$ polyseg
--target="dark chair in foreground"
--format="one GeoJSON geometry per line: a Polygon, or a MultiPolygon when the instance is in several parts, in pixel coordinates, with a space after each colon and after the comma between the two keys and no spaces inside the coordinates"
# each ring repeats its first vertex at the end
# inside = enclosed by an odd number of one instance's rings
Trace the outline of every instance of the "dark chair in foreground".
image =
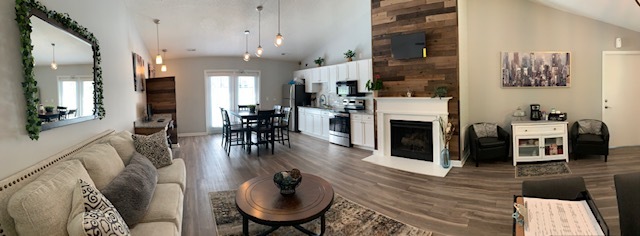
{"type": "Polygon", "coordinates": [[[614,181],[616,190],[616,194],[618,206],[620,224],[621,236],[632,235],[636,235],[640,234],[640,172],[637,173],[621,174],[614,175],[614,181]]]}
{"type": "Polygon", "coordinates": [[[591,119],[585,119],[574,122],[570,130],[570,139],[572,143],[572,153],[576,161],[578,155],[604,155],[604,159],[606,163],[609,152],[609,131],[606,124],[602,121],[591,119]]]}
{"type": "Polygon", "coordinates": [[[484,160],[489,159],[493,159],[502,157],[504,161],[508,160],[509,154],[509,149],[511,141],[510,135],[498,125],[490,123],[477,123],[472,125],[468,128],[471,156],[474,160],[478,168],[480,159],[484,160]]]}
{"type": "Polygon", "coordinates": [[[249,146],[250,149],[252,144],[257,146],[257,155],[260,156],[260,145],[264,144],[268,149],[270,143],[272,154],[274,153],[274,118],[275,110],[262,110],[258,112],[257,119],[255,124],[251,125],[250,130],[256,134],[256,141],[254,142],[252,137],[249,146]]]}
{"type": "Polygon", "coordinates": [[[522,195],[525,197],[531,197],[555,199],[566,200],[574,200],[580,196],[581,192],[586,191],[586,186],[583,177],[569,177],[565,178],[544,180],[530,180],[522,182],[522,195]]]}
{"type": "Polygon", "coordinates": [[[287,141],[288,143],[289,148],[291,148],[290,144],[289,131],[289,122],[291,114],[291,108],[289,107],[283,107],[281,112],[285,115],[283,117],[279,117],[274,124],[275,132],[275,141],[277,142],[281,142],[284,146],[284,141],[287,141]]]}

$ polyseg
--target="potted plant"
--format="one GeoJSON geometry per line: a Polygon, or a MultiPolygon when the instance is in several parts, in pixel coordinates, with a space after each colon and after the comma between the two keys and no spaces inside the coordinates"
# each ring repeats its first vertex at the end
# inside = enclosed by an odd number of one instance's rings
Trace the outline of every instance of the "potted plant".
{"type": "Polygon", "coordinates": [[[314,59],[314,63],[319,67],[321,66],[324,61],[324,59],[322,57],[318,57],[315,61],[314,59]]]}
{"type": "Polygon", "coordinates": [[[346,57],[348,61],[352,61],[352,58],[356,56],[354,55],[356,55],[354,51],[350,50],[348,50],[348,51],[344,53],[345,59],[346,57]]]}
{"type": "Polygon", "coordinates": [[[374,98],[375,97],[377,97],[378,91],[384,88],[383,83],[384,82],[380,79],[380,75],[378,74],[376,74],[374,78],[374,80],[368,80],[365,86],[369,91],[373,91],[374,98]]]}
{"type": "Polygon", "coordinates": [[[49,112],[53,112],[54,108],[54,106],[47,105],[49,106],[45,106],[45,111],[51,113],[49,112]]]}
{"type": "Polygon", "coordinates": [[[441,99],[441,98],[446,96],[447,94],[447,87],[445,86],[439,86],[441,87],[437,87],[434,92],[434,97],[437,97],[441,99]]]}
{"type": "Polygon", "coordinates": [[[440,163],[443,168],[449,168],[451,164],[449,149],[449,144],[455,130],[455,126],[449,121],[445,121],[444,117],[440,115],[439,119],[441,138],[441,144],[443,148],[440,154],[441,156],[441,163],[440,163]]]}
{"type": "Polygon", "coordinates": [[[253,113],[257,112],[256,111],[256,105],[247,105],[247,108],[248,106],[250,112],[253,113]]]}

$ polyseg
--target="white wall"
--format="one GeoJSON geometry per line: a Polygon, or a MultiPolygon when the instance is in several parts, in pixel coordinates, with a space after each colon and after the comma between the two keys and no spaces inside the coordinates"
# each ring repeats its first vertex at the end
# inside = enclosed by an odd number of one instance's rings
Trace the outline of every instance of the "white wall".
{"type": "Polygon", "coordinates": [[[529,104],[539,103],[543,110],[557,109],[568,113],[569,122],[579,119],[590,118],[601,119],[602,100],[601,85],[601,75],[602,71],[601,54],[605,50],[640,50],[640,33],[557,10],[525,0],[494,0],[472,1],[467,2],[468,40],[468,65],[466,69],[468,74],[468,124],[482,121],[495,122],[510,130],[511,115],[518,106],[529,112],[529,104]],[[572,82],[570,88],[500,88],[500,58],[498,54],[502,51],[570,51],[572,59],[571,72],[572,82]],[[622,37],[625,45],[620,49],[614,47],[615,37],[622,37]]]}
{"type": "Polygon", "coordinates": [[[469,123],[470,116],[469,99],[469,74],[468,67],[469,63],[468,50],[469,45],[468,34],[468,0],[458,0],[458,35],[459,45],[458,49],[459,61],[459,92],[460,96],[459,101],[459,121],[460,127],[458,127],[460,148],[460,160],[464,160],[466,155],[468,155],[468,148],[466,148],[466,129],[464,129],[469,123]]]}
{"type": "Polygon", "coordinates": [[[0,1],[0,51],[2,55],[0,59],[0,113],[2,117],[0,124],[0,151],[0,179],[8,176],[49,156],[107,129],[124,130],[132,130],[132,122],[136,117],[134,108],[140,96],[133,91],[132,76],[131,52],[135,51],[143,55],[150,55],[144,48],[131,47],[131,41],[142,41],[138,38],[131,38],[129,27],[133,24],[122,0],[107,1],[91,0],[69,0],[65,1],[44,0],[40,1],[48,8],[60,12],[68,13],[71,17],[95,34],[98,40],[101,48],[106,116],[103,120],[95,120],[42,132],[38,141],[30,140],[25,129],[25,101],[21,84],[23,80],[23,75],[20,52],[19,32],[15,20],[14,1],[0,1]]]}
{"type": "Polygon", "coordinates": [[[184,135],[201,134],[206,132],[206,122],[205,85],[204,70],[257,70],[261,72],[261,84],[260,97],[261,107],[270,107],[281,102],[282,85],[288,83],[293,77],[293,72],[298,66],[296,62],[280,61],[257,58],[253,58],[248,62],[244,62],[240,56],[236,57],[209,57],[174,59],[164,59],[167,66],[167,72],[161,72],[159,66],[156,67],[156,76],[160,77],[175,76],[176,82],[177,117],[179,134],[184,135]]]}

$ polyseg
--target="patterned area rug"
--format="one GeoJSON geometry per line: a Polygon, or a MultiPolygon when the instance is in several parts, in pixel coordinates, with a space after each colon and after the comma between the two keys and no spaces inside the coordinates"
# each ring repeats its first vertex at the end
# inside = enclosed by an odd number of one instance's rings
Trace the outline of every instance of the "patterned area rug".
{"type": "Polygon", "coordinates": [[[571,172],[566,162],[562,161],[563,162],[550,162],[546,163],[526,164],[518,164],[515,173],[515,178],[526,177],[549,176],[571,174],[571,172]]]}
{"type": "MultiPolygon", "coordinates": [[[[401,235],[430,236],[432,233],[394,220],[372,210],[350,201],[337,194],[336,193],[332,207],[326,213],[326,224],[325,235],[336,235],[340,236],[355,235],[401,235]]],[[[242,235],[242,218],[235,206],[235,190],[227,191],[213,192],[209,193],[213,213],[219,236],[236,235],[242,235]]],[[[277,236],[280,235],[306,235],[292,227],[282,227],[269,235],[277,236]]],[[[250,221],[249,227],[250,231],[249,235],[256,235],[269,229],[270,227],[257,224],[250,221]]],[[[302,225],[303,227],[319,234],[320,232],[320,220],[317,219],[302,225]]]]}

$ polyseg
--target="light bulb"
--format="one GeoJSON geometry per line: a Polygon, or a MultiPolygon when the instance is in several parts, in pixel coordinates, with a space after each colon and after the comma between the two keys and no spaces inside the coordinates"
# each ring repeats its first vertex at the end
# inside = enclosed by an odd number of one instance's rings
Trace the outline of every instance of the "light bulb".
{"type": "Polygon", "coordinates": [[[55,61],[51,63],[51,69],[56,70],[57,70],[58,67],[56,62],[55,61]]]}
{"type": "Polygon", "coordinates": [[[283,37],[279,32],[276,36],[275,40],[274,45],[277,47],[281,46],[283,43],[283,39],[284,39],[283,37]]]}
{"type": "Polygon", "coordinates": [[[155,59],[157,65],[159,65],[163,64],[163,59],[161,55],[159,54],[158,54],[155,59]]]}
{"type": "Polygon", "coordinates": [[[249,61],[250,59],[250,54],[247,52],[245,52],[243,59],[245,61],[249,61]]]}
{"type": "Polygon", "coordinates": [[[261,57],[261,56],[263,53],[263,48],[260,46],[258,46],[258,47],[255,54],[256,54],[257,57],[261,57]]]}
{"type": "Polygon", "coordinates": [[[166,72],[167,71],[167,67],[164,63],[161,68],[162,73],[163,72],[166,72]]]}

